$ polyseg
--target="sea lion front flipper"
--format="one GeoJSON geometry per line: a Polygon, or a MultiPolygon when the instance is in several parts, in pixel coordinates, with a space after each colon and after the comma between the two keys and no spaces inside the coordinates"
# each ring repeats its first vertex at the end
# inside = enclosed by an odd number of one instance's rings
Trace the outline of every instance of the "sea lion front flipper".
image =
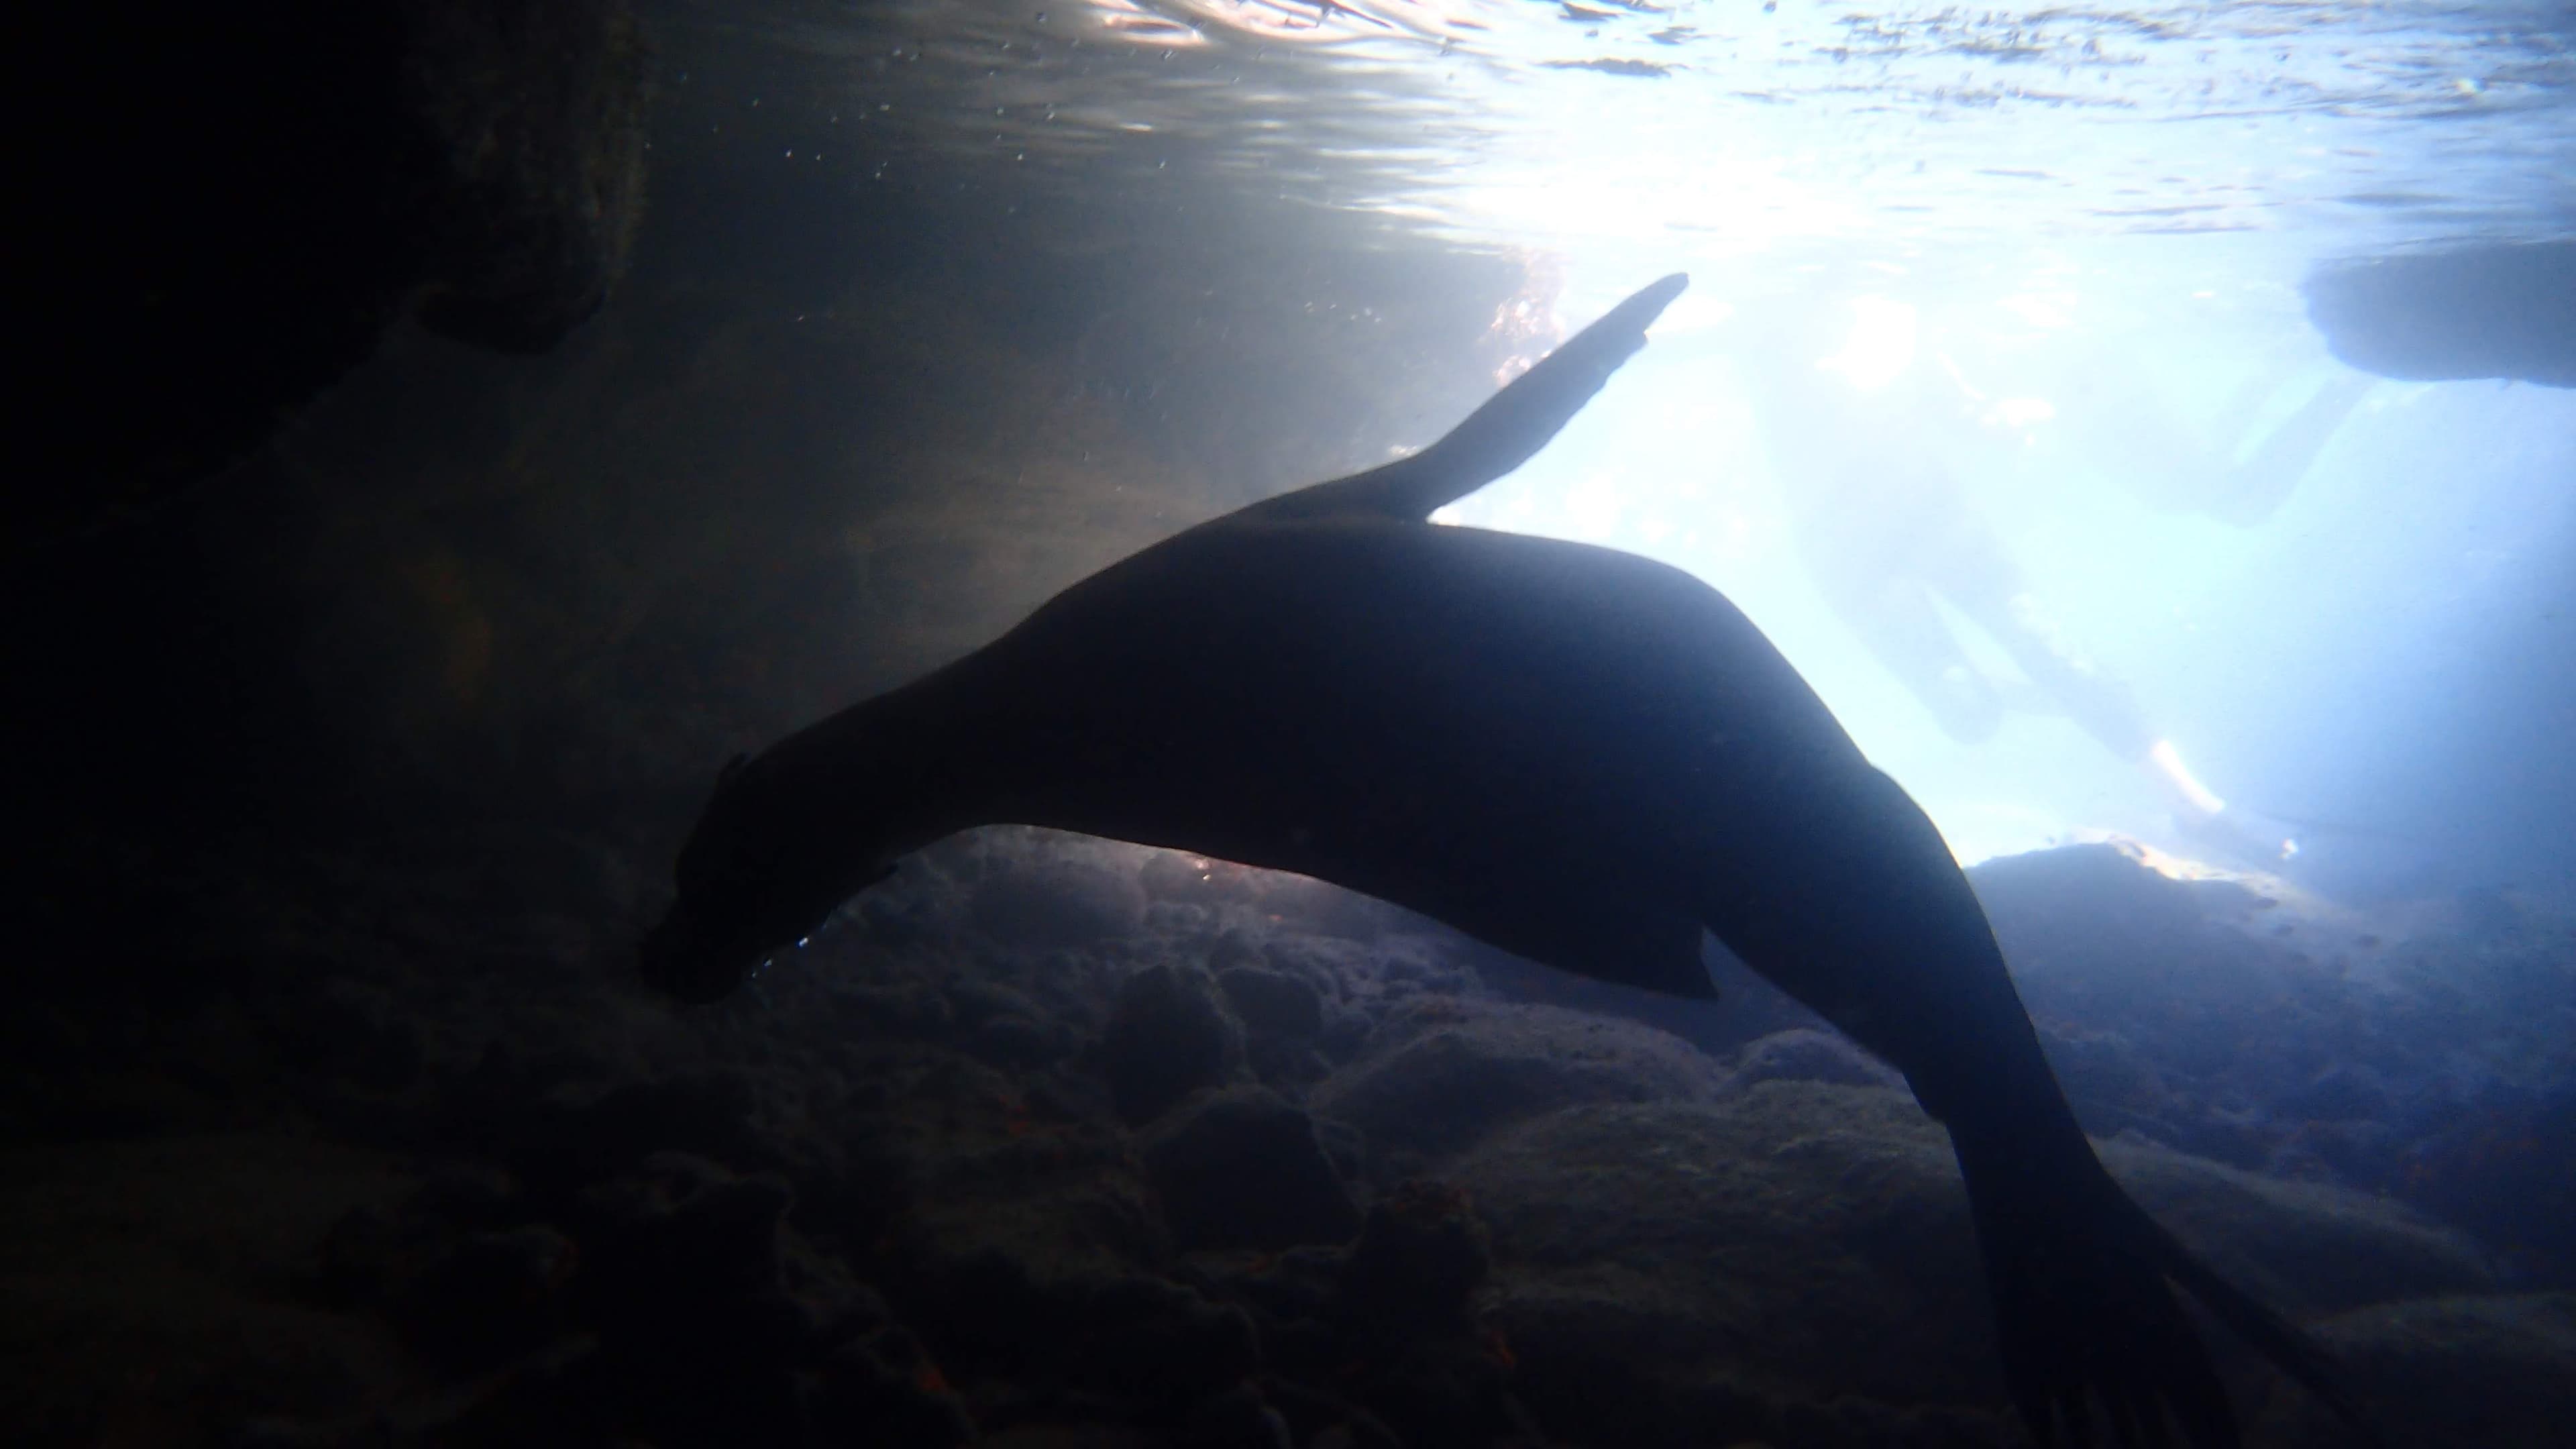
{"type": "Polygon", "coordinates": [[[1227,521],[1277,522],[1354,514],[1412,523],[1512,472],[1543,448],[1590,400],[1622,364],[1645,345],[1645,329],[1688,286],[1686,273],[1668,275],[1631,296],[1507,385],[1443,438],[1421,451],[1377,469],[1312,485],[1241,509],[1227,521]]]}

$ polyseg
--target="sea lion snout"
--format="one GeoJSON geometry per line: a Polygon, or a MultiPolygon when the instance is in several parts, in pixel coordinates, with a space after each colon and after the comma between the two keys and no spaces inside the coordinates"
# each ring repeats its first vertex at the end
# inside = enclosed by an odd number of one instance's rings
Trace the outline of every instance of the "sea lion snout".
{"type": "Polygon", "coordinates": [[[728,997],[769,958],[802,945],[821,930],[841,901],[893,874],[892,863],[874,864],[853,877],[796,871],[789,862],[775,862],[768,871],[720,877],[721,887],[686,888],[639,946],[639,972],[647,984],[685,1004],[708,1004],[728,997]]]}

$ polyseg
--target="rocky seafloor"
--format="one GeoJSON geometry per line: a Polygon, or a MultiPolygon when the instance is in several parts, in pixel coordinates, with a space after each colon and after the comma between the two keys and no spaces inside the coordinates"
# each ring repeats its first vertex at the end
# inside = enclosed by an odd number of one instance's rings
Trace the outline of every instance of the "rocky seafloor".
{"type": "MultiPolygon", "coordinates": [[[[415,861],[241,851],[166,886],[153,983],[59,981],[8,1018],[0,1153],[0,1417],[13,1443],[1039,1446],[2002,1445],[2026,1442],[2004,1399],[1966,1206],[1946,1141],[1885,1070],[1745,978],[1716,1005],[1674,1005],[1552,975],[1315,882],[1040,832],[991,829],[920,856],[731,1003],[688,1012],[630,982],[631,927],[651,896],[614,857],[567,836],[415,861]]],[[[2576,1194],[2570,924],[2501,896],[2363,917],[2251,881],[2169,879],[2112,845],[1993,861],[1973,873],[2076,1107],[2129,1190],[2200,1252],[2330,1344],[2398,1443],[2553,1444],[2576,1412],[2576,1194]]],[[[2222,1370],[2257,1445],[2335,1445],[2340,1431],[2298,1389],[2211,1327],[2222,1370]]]]}

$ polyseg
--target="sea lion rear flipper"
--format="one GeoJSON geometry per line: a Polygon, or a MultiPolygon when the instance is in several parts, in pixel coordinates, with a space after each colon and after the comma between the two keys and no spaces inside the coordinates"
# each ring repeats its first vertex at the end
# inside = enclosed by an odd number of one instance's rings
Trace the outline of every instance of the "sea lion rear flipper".
{"type": "Polygon", "coordinates": [[[2172,1290],[2177,1284],[2330,1410],[2356,1445],[2385,1449],[2389,1442],[2342,1384],[2324,1352],[2304,1332],[2213,1272],[2121,1190],[2089,1152],[2051,1153],[2037,1143],[1952,1128],[1985,1263],[2009,1385],[2019,1410],[2041,1445],[2092,1443],[2090,1423],[2097,1409],[2108,1418],[2118,1443],[2234,1449],[2241,1443],[2223,1386],[2206,1349],[2172,1290]],[[2167,1414],[2179,1440],[2167,1435],[2167,1414]]]}
{"type": "Polygon", "coordinates": [[[1953,1121],[1952,1133],[1983,1258],[2007,1383],[2018,1410],[2040,1446],[2093,1443],[2097,1408],[2122,1444],[2170,1445],[2167,1414],[2189,1449],[2235,1449],[2241,1443],[2224,1387],[2155,1258],[2134,1229],[2154,1230],[2081,1144],[2056,1150],[2012,1133],[1965,1131],[1953,1121]]]}
{"type": "Polygon", "coordinates": [[[2392,1440],[2372,1415],[2366,1412],[2325,1351],[2306,1332],[2225,1279],[2195,1257],[2165,1230],[2149,1220],[2147,1225],[2157,1241],[2167,1274],[2217,1319],[2325,1405],[2361,1449],[2386,1449],[2392,1440]]]}
{"type": "Polygon", "coordinates": [[[1339,515],[1359,515],[1414,522],[1512,472],[1543,448],[1645,342],[1645,329],[1688,284],[1686,273],[1668,275],[1629,297],[1506,386],[1442,439],[1420,452],[1377,469],[1312,485],[1241,509],[1228,520],[1279,522],[1339,515]]]}

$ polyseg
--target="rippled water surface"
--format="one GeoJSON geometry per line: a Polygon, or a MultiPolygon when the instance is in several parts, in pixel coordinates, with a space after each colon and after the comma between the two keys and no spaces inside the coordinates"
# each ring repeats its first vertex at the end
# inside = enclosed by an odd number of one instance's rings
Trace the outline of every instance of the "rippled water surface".
{"type": "MultiPolygon", "coordinates": [[[[1700,256],[1831,240],[1896,254],[2009,237],[2014,243],[2123,235],[2240,233],[2295,237],[2307,254],[2462,235],[2547,235],[2576,221],[2576,8],[2551,3],[2246,3],[2203,5],[1868,6],[1827,1],[1362,0],[897,0],[879,5],[686,6],[676,26],[759,41],[772,56],[751,87],[827,113],[807,160],[866,172],[992,160],[1030,169],[1030,186],[1228,183],[1414,218],[1455,236],[1527,244],[1685,237],[1700,256]]],[[[757,99],[726,86],[695,98],[713,117],[757,99]]]]}

